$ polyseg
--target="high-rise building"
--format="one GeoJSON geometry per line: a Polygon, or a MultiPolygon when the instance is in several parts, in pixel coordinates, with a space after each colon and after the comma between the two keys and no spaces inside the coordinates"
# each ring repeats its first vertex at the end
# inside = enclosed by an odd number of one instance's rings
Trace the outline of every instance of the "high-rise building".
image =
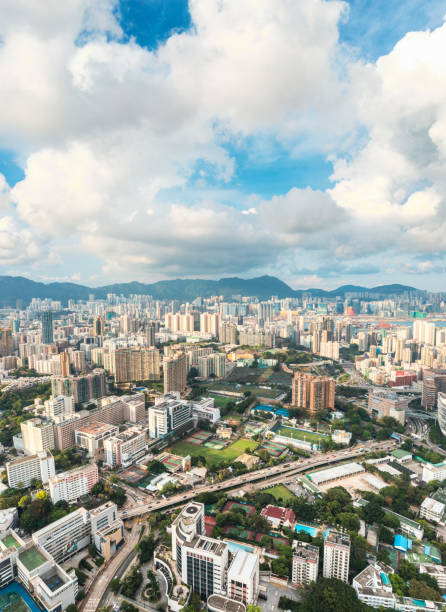
{"type": "Polygon", "coordinates": [[[84,351],[80,350],[75,350],[77,351],[73,351],[69,354],[71,359],[71,363],[73,367],[73,370],[77,373],[85,372],[86,368],[86,355],[84,351]]]}
{"type": "Polygon", "coordinates": [[[437,409],[437,414],[438,424],[442,433],[442,434],[446,436],[446,393],[438,392],[437,409]]]}
{"type": "Polygon", "coordinates": [[[14,351],[13,344],[12,332],[10,328],[4,328],[0,330],[0,348],[2,357],[13,355],[14,351]]]}
{"type": "Polygon", "coordinates": [[[335,578],[343,581],[347,583],[348,581],[350,554],[350,537],[348,534],[336,531],[329,531],[326,536],[324,542],[323,577],[326,578],[335,578]]]}
{"type": "Polygon", "coordinates": [[[94,320],[93,327],[93,335],[96,336],[103,336],[104,334],[104,322],[101,316],[96,316],[94,320]]]}
{"type": "Polygon", "coordinates": [[[435,410],[437,406],[437,397],[439,392],[446,392],[446,371],[442,370],[437,370],[435,371],[425,371],[423,376],[422,397],[422,405],[425,410],[435,410]]]}
{"type": "Polygon", "coordinates": [[[35,532],[32,537],[35,544],[42,546],[43,549],[52,556],[57,563],[63,562],[74,555],[81,550],[89,545],[91,538],[90,516],[88,511],[82,507],[72,512],[58,520],[35,532]]]}
{"type": "Polygon", "coordinates": [[[147,344],[148,347],[154,347],[156,343],[155,336],[155,325],[152,323],[147,326],[146,332],[147,344]]]}
{"type": "Polygon", "coordinates": [[[24,450],[29,454],[33,455],[42,451],[52,450],[55,446],[54,441],[53,425],[52,422],[44,421],[38,418],[32,418],[21,423],[21,428],[24,450]]]}
{"type": "Polygon", "coordinates": [[[237,329],[236,325],[228,323],[223,323],[219,327],[219,340],[224,344],[237,344],[237,329]]]}
{"type": "Polygon", "coordinates": [[[163,437],[187,424],[192,418],[192,407],[190,402],[180,400],[175,394],[165,394],[164,396],[156,399],[154,406],[149,407],[148,415],[149,425],[149,434],[150,438],[158,438],[163,437]]]}
{"type": "Polygon", "coordinates": [[[296,585],[306,585],[317,580],[318,575],[319,555],[319,548],[297,540],[297,545],[293,552],[292,567],[292,583],[296,585]]]}
{"type": "Polygon", "coordinates": [[[180,352],[168,357],[164,357],[163,363],[164,377],[164,393],[169,393],[172,391],[177,391],[181,393],[185,391],[187,383],[187,367],[186,354],[180,352]]]}
{"type": "Polygon", "coordinates": [[[92,422],[86,425],[80,426],[75,430],[75,442],[77,447],[87,450],[89,457],[93,457],[103,453],[104,449],[104,441],[109,438],[118,434],[119,430],[117,426],[99,422],[92,422]]]}
{"type": "Polygon", "coordinates": [[[120,466],[125,467],[129,466],[145,454],[147,446],[146,432],[140,428],[136,427],[132,427],[105,440],[104,441],[104,454],[105,464],[111,467],[120,466]]]}
{"type": "Polygon", "coordinates": [[[333,410],[335,401],[335,390],[336,384],[334,380],[326,377],[296,372],[292,382],[292,405],[307,410],[311,416],[321,410],[333,410]]]}
{"type": "Polygon", "coordinates": [[[160,376],[160,358],[158,349],[154,348],[147,349],[145,348],[139,348],[135,349],[120,349],[114,352],[114,361],[112,355],[112,361],[111,372],[114,374],[116,383],[135,381],[152,380],[159,380],[160,376]]]}
{"type": "Polygon", "coordinates": [[[22,487],[27,487],[31,486],[31,481],[35,479],[39,480],[44,484],[48,483],[49,479],[55,475],[55,466],[54,459],[50,451],[43,451],[33,455],[17,459],[6,463],[6,468],[9,487],[16,488],[20,485],[22,487]]]}
{"type": "Polygon", "coordinates": [[[386,417],[391,417],[393,418],[403,425],[405,424],[405,413],[408,408],[410,397],[402,396],[390,391],[374,389],[369,391],[368,406],[368,410],[374,418],[379,419],[386,417]]]}
{"type": "Polygon", "coordinates": [[[182,566],[182,570],[181,574],[183,582],[187,584],[205,600],[212,594],[226,595],[226,580],[228,564],[228,544],[224,541],[201,535],[196,537],[190,542],[186,542],[181,546],[182,566]]]}
{"type": "Polygon", "coordinates": [[[195,501],[187,504],[181,511],[172,524],[171,528],[172,558],[177,564],[177,570],[182,575],[182,562],[181,547],[187,542],[191,542],[196,536],[204,534],[205,530],[204,517],[204,504],[195,501]]]}
{"type": "Polygon", "coordinates": [[[60,355],[61,376],[65,376],[65,377],[70,375],[71,368],[70,367],[70,357],[68,352],[67,351],[63,351],[60,355]]]}
{"type": "Polygon", "coordinates": [[[210,353],[212,354],[202,357],[198,357],[198,368],[200,376],[206,378],[213,376],[216,378],[223,378],[226,374],[226,355],[223,353],[210,353]]]}
{"type": "Polygon", "coordinates": [[[90,492],[92,488],[98,481],[98,466],[94,463],[76,469],[61,473],[49,479],[49,486],[51,499],[54,504],[62,500],[71,503],[78,500],[81,496],[86,495],[90,492]]]}
{"type": "Polygon", "coordinates": [[[67,377],[59,376],[52,378],[52,395],[56,396],[60,395],[73,396],[76,404],[82,403],[105,396],[106,392],[106,387],[105,374],[104,370],[99,369],[95,369],[92,373],[80,376],[69,376],[67,377]]]}
{"type": "Polygon", "coordinates": [[[51,396],[49,399],[44,401],[44,413],[47,419],[55,422],[59,422],[72,417],[75,412],[74,396],[66,396],[60,395],[56,397],[51,396]]]}
{"type": "Polygon", "coordinates": [[[51,310],[41,312],[41,339],[43,344],[53,344],[53,314],[51,310]]]}
{"type": "Polygon", "coordinates": [[[246,605],[254,604],[257,600],[259,588],[259,558],[257,554],[251,553],[244,550],[238,550],[228,570],[227,579],[227,596],[235,601],[239,601],[246,605]]]}

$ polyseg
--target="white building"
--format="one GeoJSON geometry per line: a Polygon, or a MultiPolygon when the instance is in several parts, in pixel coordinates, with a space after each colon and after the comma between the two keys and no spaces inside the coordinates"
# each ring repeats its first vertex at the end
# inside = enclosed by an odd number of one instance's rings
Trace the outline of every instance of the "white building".
{"type": "Polygon", "coordinates": [[[228,546],[226,542],[205,536],[200,535],[195,537],[192,541],[186,541],[181,546],[181,563],[182,569],[181,574],[183,582],[189,585],[194,592],[198,593],[201,597],[206,599],[213,594],[226,594],[226,580],[228,565],[228,546]]]}
{"type": "Polygon", "coordinates": [[[324,543],[323,578],[336,578],[345,582],[348,582],[350,552],[350,538],[348,534],[335,531],[329,531],[325,538],[324,543]]]}
{"type": "Polygon", "coordinates": [[[173,522],[171,527],[172,549],[172,559],[177,562],[177,569],[180,574],[182,573],[181,554],[181,547],[186,542],[190,542],[198,535],[205,534],[204,521],[204,504],[197,502],[192,502],[187,504],[173,522]]]}
{"type": "Polygon", "coordinates": [[[376,608],[395,608],[395,598],[392,591],[392,585],[388,576],[389,572],[394,573],[392,569],[379,562],[368,566],[353,579],[352,585],[356,592],[359,600],[371,607],[376,608]]]}
{"type": "Polygon", "coordinates": [[[441,565],[433,564],[425,564],[423,563],[419,565],[419,569],[420,573],[424,573],[428,574],[434,578],[435,578],[437,582],[440,589],[442,590],[446,589],[446,567],[441,565]]]}
{"type": "Polygon", "coordinates": [[[44,402],[44,413],[46,418],[55,422],[60,422],[70,418],[74,415],[75,409],[74,396],[69,396],[60,395],[54,396],[44,402]]]}
{"type": "Polygon", "coordinates": [[[293,552],[292,567],[292,583],[296,585],[306,585],[317,580],[318,575],[319,555],[319,548],[300,541],[296,541],[296,547],[293,552]]]}
{"type": "Polygon", "coordinates": [[[259,559],[258,555],[242,550],[237,551],[228,571],[227,578],[227,591],[228,597],[236,601],[240,601],[246,605],[255,604],[258,595],[259,585],[259,559]]]}
{"type": "Polygon", "coordinates": [[[33,479],[39,480],[44,484],[48,483],[49,479],[55,475],[55,467],[53,455],[48,451],[44,451],[27,457],[16,459],[10,462],[6,463],[6,468],[9,487],[13,488],[17,488],[19,484],[24,487],[29,487],[33,479]]]}
{"type": "Polygon", "coordinates": [[[155,405],[149,408],[149,434],[150,438],[160,438],[176,430],[187,423],[192,419],[192,410],[191,403],[177,399],[175,393],[170,393],[155,399],[155,405]]]}
{"type": "Polygon", "coordinates": [[[433,480],[437,480],[441,483],[446,477],[446,461],[438,464],[430,464],[432,463],[423,464],[422,481],[425,482],[429,482],[433,480]]]}
{"type": "Polygon", "coordinates": [[[104,448],[104,441],[109,438],[118,434],[119,430],[117,426],[99,422],[92,422],[89,424],[78,428],[75,432],[75,440],[76,446],[88,450],[88,457],[93,457],[100,453],[102,453],[104,448]]]}
{"type": "Polygon", "coordinates": [[[87,495],[98,481],[98,466],[94,463],[59,474],[49,479],[49,486],[51,499],[54,504],[62,500],[66,501],[69,503],[76,501],[83,495],[87,495]]]}
{"type": "Polygon", "coordinates": [[[192,407],[192,416],[202,420],[206,420],[213,424],[217,423],[220,420],[221,416],[219,408],[215,407],[213,398],[204,398],[199,402],[193,402],[192,407]]]}
{"type": "Polygon", "coordinates": [[[441,521],[445,512],[446,506],[444,503],[435,500],[427,496],[420,506],[420,518],[424,518],[429,521],[435,522],[437,523],[441,521]]]}
{"type": "Polygon", "coordinates": [[[138,427],[131,427],[125,431],[117,434],[105,440],[104,441],[104,452],[105,464],[111,467],[119,465],[123,467],[128,467],[138,459],[144,455],[146,451],[147,445],[146,431],[138,427]]]}
{"type": "Polygon", "coordinates": [[[23,442],[23,446],[26,453],[33,454],[44,451],[49,451],[55,448],[54,439],[53,424],[47,421],[43,421],[38,418],[32,418],[21,423],[21,431],[23,442]]]}
{"type": "Polygon", "coordinates": [[[88,511],[84,508],[80,508],[73,512],[50,524],[38,531],[32,534],[32,538],[35,544],[40,546],[53,557],[56,562],[60,563],[71,557],[90,544],[90,516],[88,511]]]}

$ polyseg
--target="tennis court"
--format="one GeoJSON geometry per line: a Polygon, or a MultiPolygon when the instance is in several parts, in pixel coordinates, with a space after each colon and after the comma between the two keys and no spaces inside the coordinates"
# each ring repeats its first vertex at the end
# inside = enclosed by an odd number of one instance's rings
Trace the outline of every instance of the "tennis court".
{"type": "Polygon", "coordinates": [[[206,431],[200,430],[201,431],[194,432],[192,435],[185,439],[185,442],[192,443],[192,444],[201,445],[212,437],[212,436],[213,435],[206,431]]]}
{"type": "Polygon", "coordinates": [[[265,450],[271,455],[274,457],[278,457],[287,449],[286,445],[272,441],[267,441],[261,446],[260,450],[265,450]]]}
{"type": "Polygon", "coordinates": [[[228,511],[237,511],[239,510],[244,512],[248,516],[249,516],[255,513],[255,507],[249,504],[228,500],[223,508],[223,512],[228,511]]]}
{"type": "Polygon", "coordinates": [[[172,455],[174,454],[165,453],[157,459],[171,472],[175,472],[182,468],[184,458],[180,456],[172,455]]]}

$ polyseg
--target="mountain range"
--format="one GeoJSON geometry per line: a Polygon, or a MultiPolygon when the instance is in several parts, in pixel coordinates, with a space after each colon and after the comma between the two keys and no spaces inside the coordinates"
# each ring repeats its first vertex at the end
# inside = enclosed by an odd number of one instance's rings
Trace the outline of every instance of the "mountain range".
{"type": "Polygon", "coordinates": [[[151,295],[156,299],[177,299],[181,301],[191,301],[198,297],[208,297],[221,294],[226,299],[231,299],[232,295],[255,296],[261,299],[268,299],[273,295],[280,298],[299,297],[304,293],[319,297],[342,297],[349,292],[368,292],[372,294],[386,295],[399,294],[409,291],[420,291],[412,287],[398,284],[384,285],[371,288],[352,285],[345,285],[330,291],[320,289],[294,290],[288,285],[276,277],[264,275],[256,278],[246,279],[235,277],[217,280],[183,279],[160,281],[150,284],[137,282],[119,283],[93,288],[73,283],[55,282],[46,284],[18,276],[0,276],[0,306],[5,307],[10,306],[15,307],[18,300],[22,300],[23,305],[27,305],[33,297],[40,298],[48,298],[61,301],[65,306],[69,299],[80,300],[87,300],[92,293],[98,299],[105,298],[110,293],[127,296],[132,294],[151,295]]]}

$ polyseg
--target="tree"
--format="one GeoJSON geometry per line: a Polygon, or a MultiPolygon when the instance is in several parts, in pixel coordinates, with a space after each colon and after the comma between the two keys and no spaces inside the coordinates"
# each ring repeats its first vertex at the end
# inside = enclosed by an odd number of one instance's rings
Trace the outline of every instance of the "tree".
{"type": "Polygon", "coordinates": [[[423,581],[412,579],[409,582],[409,596],[415,598],[425,600],[437,601],[441,601],[442,597],[440,593],[435,589],[429,586],[423,581]]]}
{"type": "Polygon", "coordinates": [[[389,574],[389,578],[391,582],[394,593],[399,596],[403,596],[407,595],[407,589],[405,581],[397,574],[389,574]]]}
{"type": "Polygon", "coordinates": [[[111,590],[115,595],[118,594],[121,586],[121,583],[119,579],[117,578],[113,578],[110,582],[110,584],[109,585],[111,590]]]}
{"type": "Polygon", "coordinates": [[[71,604],[66,608],[66,612],[76,612],[77,608],[75,604],[71,604]]]}
{"type": "Polygon", "coordinates": [[[356,514],[349,512],[343,512],[338,515],[338,519],[341,525],[346,529],[350,531],[358,532],[360,528],[360,522],[356,514]]]}
{"type": "Polygon", "coordinates": [[[310,585],[307,596],[304,599],[299,608],[299,612],[366,612],[370,608],[358,600],[357,595],[354,589],[342,581],[332,578],[328,579],[320,578],[310,585]]]}
{"type": "Polygon", "coordinates": [[[365,521],[369,524],[378,523],[382,520],[385,514],[384,510],[382,510],[381,506],[377,503],[373,502],[369,502],[362,510],[362,516],[365,521]]]}
{"type": "Polygon", "coordinates": [[[31,498],[29,495],[25,495],[21,497],[17,505],[19,506],[17,507],[23,508],[30,504],[31,502],[31,498]]]}
{"type": "Polygon", "coordinates": [[[261,612],[261,607],[256,605],[250,604],[249,604],[246,610],[246,612],[261,612]]]}
{"type": "Polygon", "coordinates": [[[156,543],[152,535],[141,539],[136,548],[138,553],[139,560],[141,564],[145,563],[151,560],[153,556],[153,553],[156,547],[156,543]]]}
{"type": "Polygon", "coordinates": [[[36,496],[35,496],[37,500],[43,500],[47,499],[48,495],[47,494],[44,490],[39,490],[36,494],[36,496]]]}

